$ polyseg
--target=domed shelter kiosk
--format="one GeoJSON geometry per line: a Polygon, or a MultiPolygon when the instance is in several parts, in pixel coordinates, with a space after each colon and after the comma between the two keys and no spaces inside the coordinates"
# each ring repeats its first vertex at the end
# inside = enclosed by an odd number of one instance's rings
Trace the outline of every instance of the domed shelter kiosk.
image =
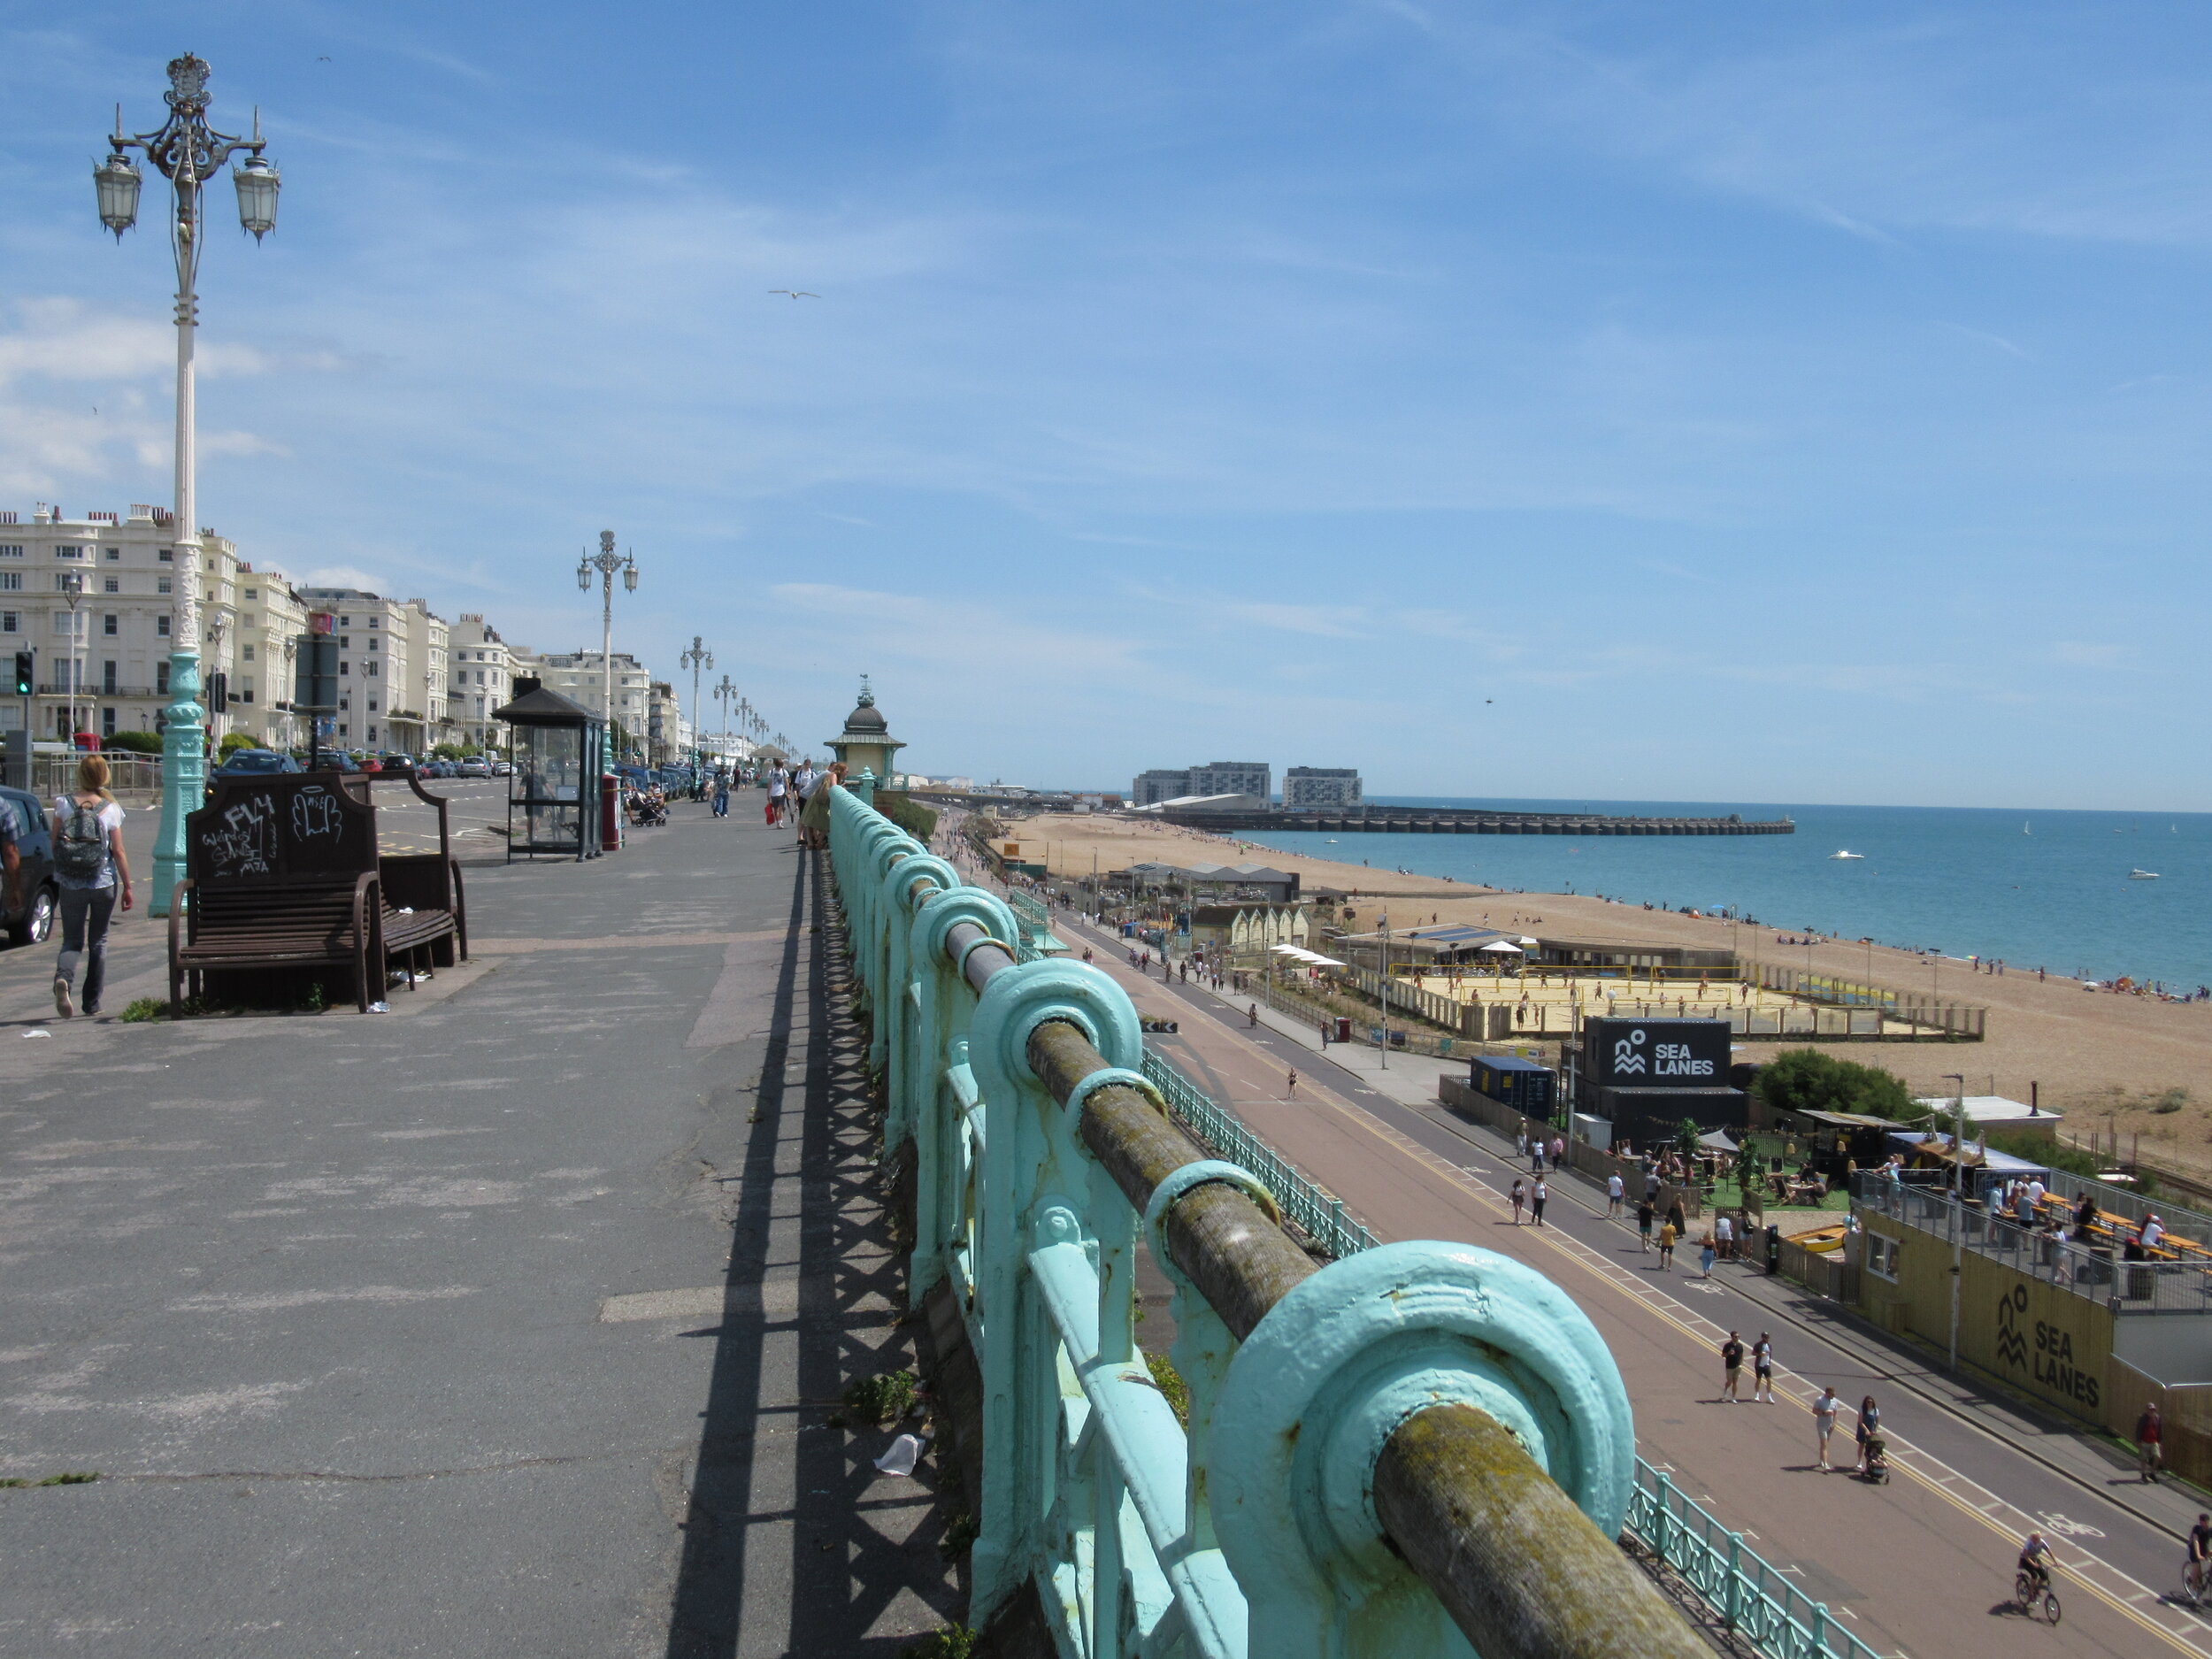
{"type": "Polygon", "coordinates": [[[878,787],[888,787],[894,754],[907,745],[889,734],[886,718],[877,707],[864,674],[857,704],[846,719],[842,733],[827,742],[838,759],[845,764],[848,783],[856,783],[864,770],[872,772],[878,787]]]}

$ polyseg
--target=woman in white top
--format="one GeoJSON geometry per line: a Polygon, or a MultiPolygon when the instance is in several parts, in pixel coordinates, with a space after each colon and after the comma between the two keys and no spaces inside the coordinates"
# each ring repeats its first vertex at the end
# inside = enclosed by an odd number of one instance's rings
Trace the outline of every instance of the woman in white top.
{"type": "Polygon", "coordinates": [[[76,1014],[73,991],[80,956],[87,956],[81,1011],[89,1016],[98,1012],[104,986],[106,935],[119,892],[121,908],[128,911],[134,902],[133,885],[121,837],[124,812],[108,790],[109,767],[100,756],[87,756],[79,762],[77,791],[55,799],[52,828],[53,859],[59,895],[63,940],[52,988],[58,1011],[65,1019],[76,1014]]]}

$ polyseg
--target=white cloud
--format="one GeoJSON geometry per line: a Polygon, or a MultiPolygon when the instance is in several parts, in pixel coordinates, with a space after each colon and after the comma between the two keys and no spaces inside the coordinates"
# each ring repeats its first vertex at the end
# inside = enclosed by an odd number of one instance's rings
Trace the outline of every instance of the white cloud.
{"type": "Polygon", "coordinates": [[[314,588],[357,588],[369,593],[389,594],[391,590],[380,577],[355,566],[338,565],[311,569],[301,580],[301,586],[314,588]]]}

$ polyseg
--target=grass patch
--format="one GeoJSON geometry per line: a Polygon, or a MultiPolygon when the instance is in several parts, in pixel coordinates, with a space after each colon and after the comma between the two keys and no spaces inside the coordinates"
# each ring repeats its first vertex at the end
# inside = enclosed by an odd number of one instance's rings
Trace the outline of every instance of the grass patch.
{"type": "Polygon", "coordinates": [[[141,1023],[150,1022],[165,1017],[167,1011],[166,1001],[151,997],[140,997],[130,1002],[119,1014],[119,1018],[125,1023],[141,1023]]]}
{"type": "Polygon", "coordinates": [[[849,1413],[861,1421],[878,1424],[903,1417],[915,1403],[917,1376],[909,1370],[884,1372],[855,1381],[844,1391],[843,1402],[849,1413]]]}
{"type": "Polygon", "coordinates": [[[972,1659],[979,1634],[957,1623],[932,1632],[902,1649],[902,1659],[972,1659]]]}
{"type": "Polygon", "coordinates": [[[939,1546],[941,1554],[948,1560],[955,1560],[970,1550],[979,1533],[979,1525],[975,1517],[965,1509],[955,1511],[948,1523],[945,1534],[939,1546]]]}
{"type": "Polygon", "coordinates": [[[102,1479],[98,1471],[64,1471],[35,1480],[22,1477],[0,1478],[0,1488],[19,1489],[35,1487],[50,1487],[92,1484],[102,1479]]]}
{"type": "Polygon", "coordinates": [[[1187,1430],[1189,1420],[1190,1395],[1187,1385],[1166,1355],[1142,1349],[1152,1379],[1172,1409],[1179,1425],[1187,1430]]]}

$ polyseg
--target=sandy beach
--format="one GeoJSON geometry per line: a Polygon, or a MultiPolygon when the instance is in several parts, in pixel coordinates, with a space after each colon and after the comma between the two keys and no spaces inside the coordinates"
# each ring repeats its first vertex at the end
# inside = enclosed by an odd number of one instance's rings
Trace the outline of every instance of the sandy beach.
{"type": "MultiPolygon", "coordinates": [[[[2064,1112],[2066,1131],[2140,1134],[2145,1156],[2212,1174],[2212,1007],[2090,992],[2070,979],[2038,982],[2032,972],[1986,973],[1955,958],[1935,958],[1852,941],[1778,946],[1775,931],[1576,896],[1465,887],[1427,877],[1297,855],[1201,831],[1124,818],[1053,815],[1018,824],[1010,832],[1026,844],[1041,843],[1056,876],[1083,877],[1149,859],[1178,864],[1257,862],[1299,872],[1304,885],[1396,897],[1389,914],[1398,926],[1438,920],[1490,925],[1572,938],[1736,949],[1746,957],[1866,979],[1988,1008],[1987,1037],[1980,1042],[1834,1044],[1837,1054],[1892,1070],[1918,1094],[1949,1094],[1957,1087],[1944,1073],[1964,1072],[1967,1094],[1998,1094],[2025,1101],[2034,1082],[2043,1106],[2064,1112]]],[[[1794,1043],[1749,1041],[1742,1056],[1758,1062],[1794,1043]]]]}

